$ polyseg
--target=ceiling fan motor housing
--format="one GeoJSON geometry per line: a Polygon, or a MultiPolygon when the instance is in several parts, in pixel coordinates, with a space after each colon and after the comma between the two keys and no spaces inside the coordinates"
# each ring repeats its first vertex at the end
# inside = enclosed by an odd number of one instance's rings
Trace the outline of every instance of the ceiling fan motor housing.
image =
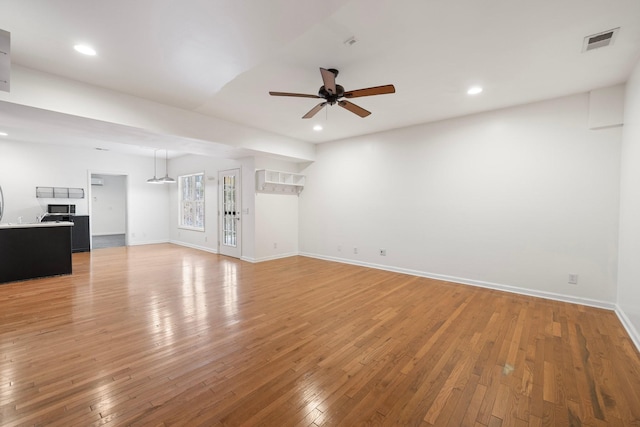
{"type": "Polygon", "coordinates": [[[344,88],[340,85],[336,85],[336,93],[332,94],[326,90],[324,85],[320,87],[318,92],[318,96],[325,99],[330,105],[334,105],[338,100],[340,98],[344,97],[344,88]]]}

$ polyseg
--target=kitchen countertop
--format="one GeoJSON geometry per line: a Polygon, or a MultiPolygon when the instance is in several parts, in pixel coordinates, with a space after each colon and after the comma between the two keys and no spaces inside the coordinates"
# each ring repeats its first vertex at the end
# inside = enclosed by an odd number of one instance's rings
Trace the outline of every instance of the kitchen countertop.
{"type": "Polygon", "coordinates": [[[0,229],[17,228],[25,228],[48,227],[72,226],[75,224],[72,222],[63,221],[59,222],[52,222],[30,223],[8,223],[0,224],[0,229]]]}

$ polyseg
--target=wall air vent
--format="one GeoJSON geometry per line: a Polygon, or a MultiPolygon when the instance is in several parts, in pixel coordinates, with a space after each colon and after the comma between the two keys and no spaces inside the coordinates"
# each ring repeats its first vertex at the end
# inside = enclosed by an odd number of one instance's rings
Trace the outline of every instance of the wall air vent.
{"type": "Polygon", "coordinates": [[[582,52],[586,52],[592,50],[608,46],[613,44],[617,35],[619,28],[614,29],[610,30],[596,34],[591,35],[584,38],[583,47],[582,52]]]}

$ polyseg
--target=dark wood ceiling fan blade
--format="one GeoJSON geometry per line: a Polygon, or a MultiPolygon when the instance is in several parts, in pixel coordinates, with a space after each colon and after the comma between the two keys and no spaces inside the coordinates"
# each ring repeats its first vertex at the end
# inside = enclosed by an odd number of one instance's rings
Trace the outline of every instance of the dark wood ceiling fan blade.
{"type": "Polygon", "coordinates": [[[371,112],[348,101],[343,100],[338,102],[338,105],[344,108],[353,113],[354,113],[363,118],[371,114],[371,112]]]}
{"type": "Polygon", "coordinates": [[[349,98],[353,98],[367,96],[395,93],[395,88],[392,84],[388,85],[367,88],[350,91],[346,91],[344,94],[344,97],[349,98]]]}
{"type": "Polygon", "coordinates": [[[336,87],[335,78],[336,76],[333,71],[324,68],[320,68],[321,73],[325,90],[331,94],[336,94],[336,87]]]}
{"type": "Polygon", "coordinates": [[[268,93],[272,96],[281,96],[294,97],[315,98],[320,98],[320,97],[316,95],[306,94],[293,93],[281,92],[275,92],[271,91],[268,93]]]}
{"type": "Polygon", "coordinates": [[[304,119],[312,118],[315,114],[317,114],[327,103],[328,102],[323,102],[319,104],[318,104],[302,117],[304,119]]]}

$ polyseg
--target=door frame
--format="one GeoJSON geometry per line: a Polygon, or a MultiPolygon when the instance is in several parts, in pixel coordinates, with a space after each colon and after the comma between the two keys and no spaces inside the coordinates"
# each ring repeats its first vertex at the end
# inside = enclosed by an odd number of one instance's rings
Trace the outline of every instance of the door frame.
{"type": "Polygon", "coordinates": [[[218,253],[223,255],[241,259],[242,257],[242,185],[241,187],[242,172],[241,168],[235,168],[218,171],[218,253]],[[231,246],[223,245],[224,233],[223,225],[224,223],[223,207],[224,209],[224,175],[234,174],[236,178],[235,189],[235,194],[236,198],[235,203],[235,211],[234,218],[237,224],[236,235],[236,246],[230,250],[231,246]]]}
{"type": "Polygon", "coordinates": [[[129,198],[130,192],[130,180],[129,174],[120,171],[88,170],[87,199],[87,210],[89,217],[90,249],[93,249],[93,234],[91,216],[92,218],[93,201],[91,180],[93,175],[103,175],[124,177],[124,187],[125,195],[124,193],[125,211],[125,246],[129,246],[129,234],[130,212],[130,202],[129,198]]]}

